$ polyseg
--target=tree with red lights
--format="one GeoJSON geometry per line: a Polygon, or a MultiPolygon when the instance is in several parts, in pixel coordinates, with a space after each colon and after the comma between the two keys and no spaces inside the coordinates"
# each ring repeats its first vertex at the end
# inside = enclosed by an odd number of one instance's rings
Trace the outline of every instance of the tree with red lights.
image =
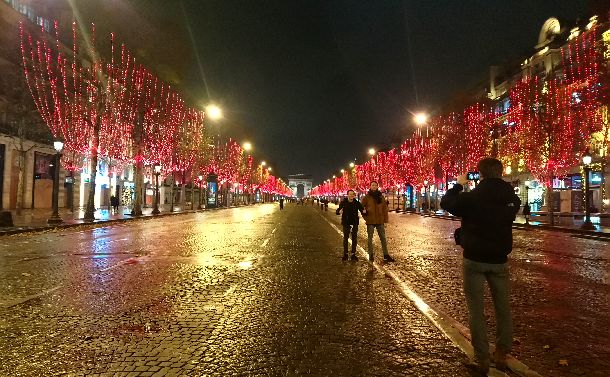
{"type": "Polygon", "coordinates": [[[124,107],[129,95],[129,82],[133,58],[124,52],[119,60],[114,60],[114,37],[111,36],[111,61],[103,60],[96,51],[95,36],[95,27],[92,28],[91,37],[86,44],[90,47],[85,51],[89,60],[88,64],[83,64],[78,45],[77,26],[73,23],[73,48],[71,52],[62,49],[59,40],[56,23],[56,42],[52,46],[44,37],[36,40],[20,26],[21,44],[24,74],[33,99],[42,118],[51,131],[54,137],[61,138],[67,151],[75,152],[85,155],[90,163],[90,183],[85,215],[85,220],[94,220],[94,203],[98,158],[103,156],[120,157],[120,153],[126,149],[126,136],[130,131],[133,123],[129,121],[124,107]]]}

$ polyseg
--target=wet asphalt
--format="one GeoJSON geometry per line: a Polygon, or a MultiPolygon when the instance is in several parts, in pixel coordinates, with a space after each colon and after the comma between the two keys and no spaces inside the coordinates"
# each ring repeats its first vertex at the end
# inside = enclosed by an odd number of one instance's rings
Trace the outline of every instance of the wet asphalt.
{"type": "MultiPolygon", "coordinates": [[[[330,224],[340,224],[332,205],[327,213],[314,206],[286,205],[283,211],[274,203],[125,223],[92,229],[86,226],[38,234],[24,234],[0,237],[0,271],[4,281],[0,288],[0,376],[72,375],[148,375],[389,376],[468,376],[465,354],[429,322],[398,290],[394,282],[362,258],[357,262],[342,262],[341,237],[330,224]]],[[[610,376],[610,253],[610,243],[546,231],[515,230],[515,248],[510,261],[516,344],[512,354],[535,371],[546,376],[610,376]]],[[[389,248],[397,263],[380,264],[417,292],[427,303],[458,322],[467,325],[467,314],[461,287],[461,254],[451,238],[457,222],[392,212],[387,229],[389,248]]],[[[365,247],[365,227],[361,226],[359,244],[365,247]]],[[[490,306],[490,332],[494,328],[490,306]]],[[[376,240],[376,254],[380,257],[380,246],[376,240]]]]}

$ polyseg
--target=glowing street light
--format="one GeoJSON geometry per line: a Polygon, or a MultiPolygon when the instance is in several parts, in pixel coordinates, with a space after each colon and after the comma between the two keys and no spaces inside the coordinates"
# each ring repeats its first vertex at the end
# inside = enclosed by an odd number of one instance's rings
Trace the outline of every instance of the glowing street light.
{"type": "Polygon", "coordinates": [[[352,168],[356,165],[352,162],[351,161],[349,165],[350,167],[351,168],[352,168]]]}
{"type": "Polygon", "coordinates": [[[249,142],[244,142],[243,147],[244,150],[246,151],[250,151],[252,148],[252,144],[249,142]]]}
{"type": "Polygon", "coordinates": [[[413,118],[416,124],[421,126],[422,125],[426,124],[428,121],[428,116],[427,114],[422,112],[423,113],[418,113],[414,115],[414,118],[413,118]]]}
{"type": "Polygon", "coordinates": [[[375,155],[376,152],[374,148],[370,148],[368,151],[368,154],[372,156],[375,155]]]}
{"type": "Polygon", "coordinates": [[[262,161],[261,164],[261,166],[266,166],[266,162],[264,161],[262,161]]]}
{"type": "Polygon", "coordinates": [[[342,169],[339,171],[343,174],[345,171],[346,170],[342,169]]]}
{"type": "Polygon", "coordinates": [[[213,120],[217,120],[223,117],[222,109],[217,106],[218,105],[211,104],[206,107],[206,112],[209,117],[213,120]]]}

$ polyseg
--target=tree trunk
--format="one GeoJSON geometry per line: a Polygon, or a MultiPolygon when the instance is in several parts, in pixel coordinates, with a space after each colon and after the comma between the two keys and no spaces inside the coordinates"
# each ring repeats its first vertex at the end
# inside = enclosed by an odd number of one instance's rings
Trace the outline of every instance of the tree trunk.
{"type": "Polygon", "coordinates": [[[16,211],[17,215],[21,215],[24,207],[25,189],[25,161],[26,151],[22,150],[18,150],[18,169],[19,167],[18,175],[17,198],[16,207],[16,211]]]}
{"type": "Polygon", "coordinates": [[[180,201],[180,207],[181,211],[185,211],[186,199],[186,184],[185,180],[186,174],[185,176],[185,171],[183,171],[181,176],[182,182],[181,181],[180,201]]]}
{"type": "Polygon", "coordinates": [[[600,187],[602,195],[601,200],[601,212],[604,213],[606,212],[606,206],[604,200],[606,200],[608,196],[608,194],[606,188],[606,165],[607,167],[605,156],[601,161],[601,180],[600,187]]]}
{"type": "Polygon", "coordinates": [[[132,216],[142,216],[142,202],[143,204],[142,192],[144,184],[143,170],[143,162],[139,157],[136,163],[135,178],[135,200],[132,212],[131,213],[132,216]]]}
{"type": "Polygon", "coordinates": [[[554,226],[555,224],[554,214],[553,203],[553,193],[552,178],[551,180],[547,185],[547,210],[549,221],[549,225],[554,226]]]}
{"type": "Polygon", "coordinates": [[[170,185],[171,183],[170,190],[170,212],[174,212],[174,173],[172,172],[171,180],[170,185]]]}
{"type": "Polygon", "coordinates": [[[95,198],[96,180],[98,160],[99,146],[99,142],[101,121],[100,116],[101,109],[98,109],[98,113],[97,118],[93,127],[93,135],[91,149],[90,183],[88,200],[87,201],[84,217],[84,221],[91,221],[95,220],[94,214],[95,210],[95,198]]]}
{"type": "MultiPolygon", "coordinates": [[[[110,216],[112,209],[112,205],[111,198],[113,190],[112,181],[112,177],[110,173],[108,173],[108,188],[106,198],[107,196],[108,206],[108,213],[110,216]]],[[[109,167],[110,169],[110,164],[109,167]]]]}
{"type": "Polygon", "coordinates": [[[85,210],[84,220],[89,221],[95,220],[94,214],[95,210],[95,204],[94,202],[95,198],[96,180],[98,159],[97,146],[96,144],[92,151],[90,166],[90,174],[89,191],[88,198],[85,210]]]}

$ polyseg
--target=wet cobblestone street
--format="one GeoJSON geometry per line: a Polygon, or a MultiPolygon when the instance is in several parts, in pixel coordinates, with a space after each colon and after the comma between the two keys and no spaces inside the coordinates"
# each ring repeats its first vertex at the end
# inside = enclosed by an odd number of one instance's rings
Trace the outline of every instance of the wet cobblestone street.
{"type": "MultiPolygon", "coordinates": [[[[367,261],[343,262],[340,236],[328,223],[340,223],[332,208],[323,213],[316,207],[290,204],[281,212],[277,205],[268,204],[118,224],[94,229],[83,227],[54,232],[0,237],[0,268],[5,283],[0,288],[0,376],[86,375],[149,376],[153,375],[378,376],[469,376],[463,363],[468,357],[402,295],[394,282],[367,261]]],[[[549,232],[515,231],[515,250],[511,256],[516,345],[513,355],[543,376],[610,376],[608,243],[549,232]]],[[[466,311],[461,288],[461,254],[450,238],[458,222],[392,213],[387,231],[390,251],[398,262],[385,266],[418,293],[428,304],[466,326],[466,311]]],[[[359,245],[365,246],[365,228],[361,225],[359,245]]]]}

